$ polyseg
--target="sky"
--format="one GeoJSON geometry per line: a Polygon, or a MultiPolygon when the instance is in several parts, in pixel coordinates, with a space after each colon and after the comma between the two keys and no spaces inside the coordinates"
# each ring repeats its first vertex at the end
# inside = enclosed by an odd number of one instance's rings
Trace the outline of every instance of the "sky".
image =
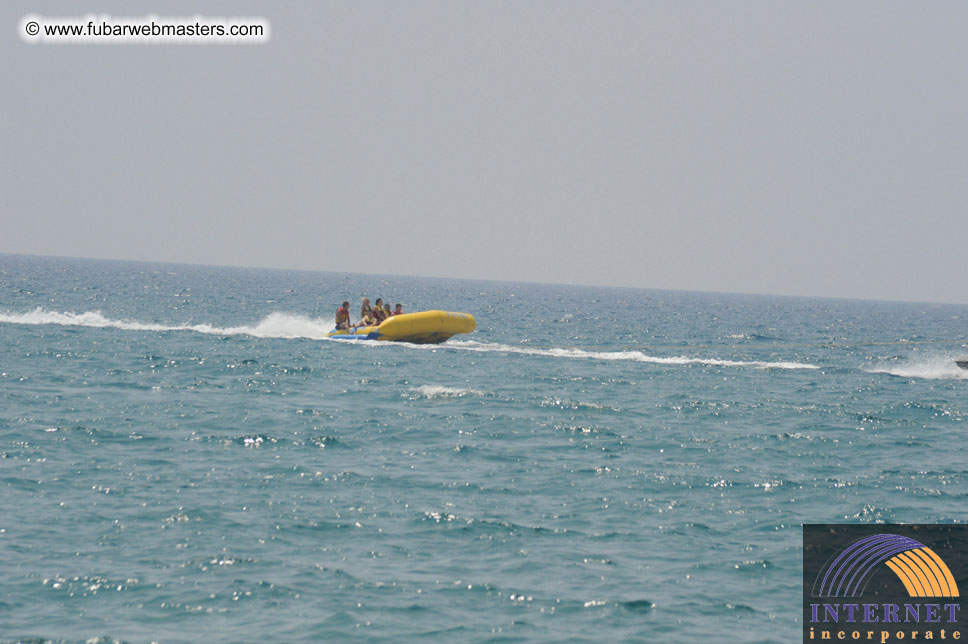
{"type": "Polygon", "coordinates": [[[50,2],[13,0],[0,5],[0,83],[0,252],[387,274],[712,291],[968,303],[965,272],[968,208],[968,2],[694,1],[451,0],[391,2],[50,2]],[[271,24],[271,40],[265,45],[31,45],[20,39],[18,22],[28,13],[54,17],[102,13],[117,16],[262,16],[271,24]]]}

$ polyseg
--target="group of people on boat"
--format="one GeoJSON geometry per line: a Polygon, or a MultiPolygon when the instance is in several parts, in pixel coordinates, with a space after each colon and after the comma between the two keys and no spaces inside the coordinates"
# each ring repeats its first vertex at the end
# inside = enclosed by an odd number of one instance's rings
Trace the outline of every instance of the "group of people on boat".
{"type": "Polygon", "coordinates": [[[336,328],[346,330],[362,327],[378,325],[390,317],[403,314],[402,305],[398,303],[392,311],[389,304],[384,304],[382,298],[377,298],[373,306],[371,306],[369,298],[363,297],[360,316],[360,322],[353,324],[350,319],[348,301],[344,301],[341,306],[336,312],[335,316],[336,328]]]}

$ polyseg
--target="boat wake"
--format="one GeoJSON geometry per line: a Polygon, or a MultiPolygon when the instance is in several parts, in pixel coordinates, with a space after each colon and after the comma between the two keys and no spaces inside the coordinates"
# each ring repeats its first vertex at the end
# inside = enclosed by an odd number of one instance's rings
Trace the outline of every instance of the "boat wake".
{"type": "MultiPolygon", "coordinates": [[[[221,336],[244,335],[262,338],[329,340],[343,342],[325,337],[334,328],[331,320],[279,312],[271,313],[254,325],[246,325],[223,327],[207,324],[183,324],[175,325],[143,322],[105,317],[99,310],[80,313],[50,311],[38,308],[26,313],[0,312],[0,323],[38,325],[76,326],[98,328],[112,328],[131,331],[166,332],[192,332],[221,336]]],[[[478,342],[470,340],[452,340],[444,345],[407,345],[359,340],[353,344],[406,346],[417,349],[446,349],[479,352],[530,355],[559,358],[625,361],[670,365],[698,365],[771,369],[818,369],[818,365],[788,361],[750,361],[682,356],[663,357],[650,355],[637,350],[615,351],[592,351],[574,348],[537,348],[478,342]]]]}
{"type": "Polygon", "coordinates": [[[953,355],[936,355],[932,356],[925,356],[915,360],[911,360],[891,362],[882,362],[866,370],[871,373],[882,373],[897,376],[902,378],[963,380],[968,379],[968,371],[957,366],[953,355]]]}
{"type": "Polygon", "coordinates": [[[99,328],[113,328],[132,331],[172,332],[187,331],[220,336],[245,335],[262,338],[294,339],[298,338],[315,339],[325,339],[327,333],[332,330],[333,324],[330,320],[277,312],[270,314],[254,325],[248,325],[221,327],[208,324],[189,324],[171,325],[114,319],[106,317],[99,311],[79,313],[55,312],[38,308],[33,311],[25,313],[0,313],[0,323],[43,325],[77,326],[99,328]]]}
{"type": "Polygon", "coordinates": [[[472,351],[509,353],[578,359],[588,359],[638,362],[673,365],[686,365],[697,364],[710,366],[747,367],[770,369],[819,369],[819,366],[808,363],[785,361],[748,361],[682,356],[663,357],[650,355],[637,350],[617,351],[592,351],[570,348],[542,348],[522,347],[500,344],[458,340],[449,342],[445,347],[472,351]]]}

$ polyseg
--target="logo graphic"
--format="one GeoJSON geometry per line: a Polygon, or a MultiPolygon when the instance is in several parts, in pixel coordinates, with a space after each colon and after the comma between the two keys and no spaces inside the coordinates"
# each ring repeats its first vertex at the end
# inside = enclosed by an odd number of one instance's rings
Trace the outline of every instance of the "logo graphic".
{"type": "Polygon", "coordinates": [[[857,641],[886,643],[928,640],[960,640],[962,635],[960,587],[968,585],[968,525],[804,524],[803,529],[803,641],[857,641]]]}
{"type": "Polygon", "coordinates": [[[834,560],[828,564],[818,577],[813,594],[818,597],[857,597],[862,595],[867,582],[878,567],[883,563],[894,572],[903,584],[910,597],[959,597],[958,587],[948,567],[935,552],[915,539],[895,534],[878,534],[860,539],[842,550],[834,560]]]}

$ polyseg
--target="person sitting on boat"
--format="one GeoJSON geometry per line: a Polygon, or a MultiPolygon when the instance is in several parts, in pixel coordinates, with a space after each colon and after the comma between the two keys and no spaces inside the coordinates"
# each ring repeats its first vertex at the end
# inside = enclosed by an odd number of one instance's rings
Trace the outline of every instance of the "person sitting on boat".
{"type": "Polygon", "coordinates": [[[393,316],[393,312],[391,311],[389,303],[385,303],[384,306],[385,319],[387,319],[392,316],[393,316]]]}
{"type": "Polygon", "coordinates": [[[344,301],[341,306],[336,312],[335,319],[336,329],[348,330],[351,326],[350,318],[348,310],[349,308],[349,301],[344,301]]]}
{"type": "Polygon", "coordinates": [[[375,305],[372,311],[377,324],[382,323],[386,318],[386,314],[383,307],[383,303],[382,298],[377,298],[375,305]]]}
{"type": "Polygon", "coordinates": [[[372,312],[370,304],[369,298],[365,297],[362,300],[360,315],[360,322],[354,325],[354,327],[360,327],[367,326],[366,319],[372,319],[372,312]]]}
{"type": "Polygon", "coordinates": [[[403,314],[402,306],[403,305],[399,303],[395,305],[395,309],[392,314],[393,315],[399,315],[403,314]]]}
{"type": "Polygon", "coordinates": [[[370,305],[369,299],[364,297],[361,308],[361,321],[355,326],[360,327],[371,326],[377,323],[370,305]]]}

